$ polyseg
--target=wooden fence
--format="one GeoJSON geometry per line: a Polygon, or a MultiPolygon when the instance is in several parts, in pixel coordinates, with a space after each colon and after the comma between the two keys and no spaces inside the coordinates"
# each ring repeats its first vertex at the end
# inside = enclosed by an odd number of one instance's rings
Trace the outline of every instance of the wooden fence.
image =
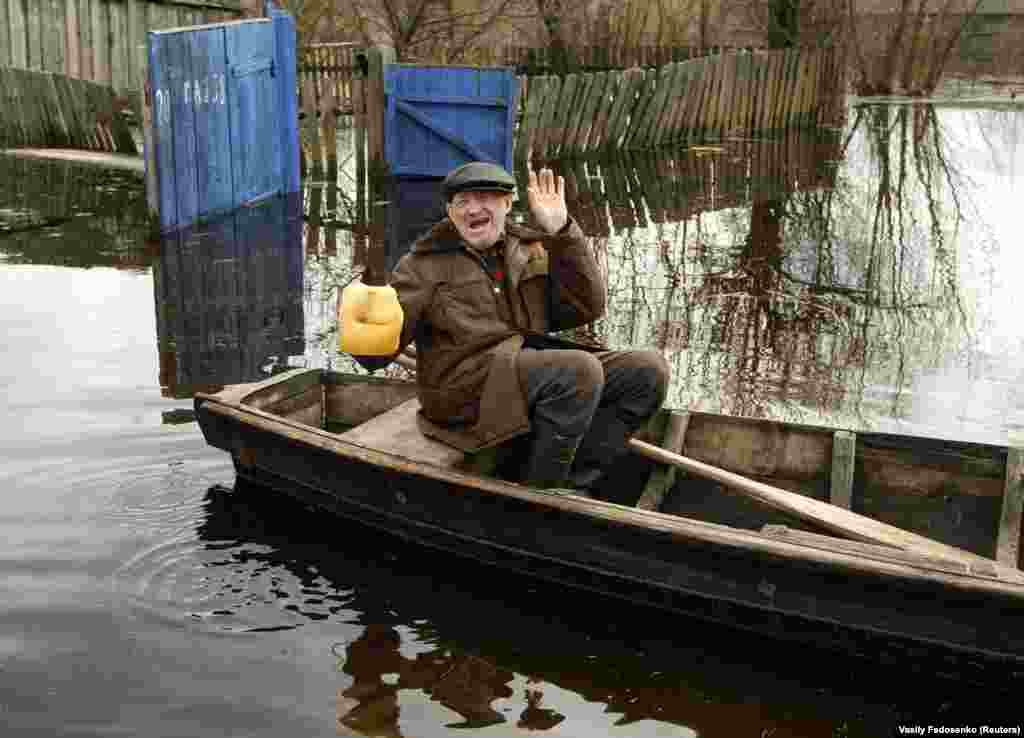
{"type": "MultiPolygon", "coordinates": [[[[331,92],[338,114],[353,114],[353,83],[366,73],[360,65],[361,45],[352,42],[308,44],[300,50],[298,71],[300,103],[321,107],[321,101],[331,92]]],[[[585,46],[571,49],[569,53],[569,68],[575,72],[622,70],[631,67],[654,67],[737,50],[718,47],[705,49],[689,46],[585,46]]],[[[529,46],[505,45],[469,49],[456,59],[436,58],[407,60],[413,63],[514,67],[520,75],[535,76],[550,73],[555,66],[550,48],[529,46]]]]}
{"type": "Polygon", "coordinates": [[[324,43],[310,45],[300,48],[298,56],[298,76],[300,108],[316,110],[331,107],[339,114],[353,114],[353,82],[362,75],[356,58],[361,47],[353,43],[324,43]]]}
{"type": "MultiPolygon", "coordinates": [[[[837,122],[842,112],[842,61],[834,48],[794,48],[781,50],[730,51],[669,63],[649,70],[641,67],[564,75],[522,76],[515,150],[516,161],[554,159],[659,147],[685,140],[714,140],[751,132],[813,127],[837,122]]],[[[384,102],[367,98],[363,72],[357,68],[358,49],[348,44],[305,48],[300,65],[300,94],[307,146],[319,146],[317,132],[330,136],[336,115],[350,113],[355,116],[357,129],[384,125],[369,108],[382,106],[384,102]]],[[[635,55],[649,54],[650,60],[692,50],[642,46],[635,55]]],[[[316,162],[331,155],[333,144],[329,141],[311,157],[316,162]]],[[[536,51],[523,47],[509,47],[508,56],[536,51]]]]}
{"type": "Polygon", "coordinates": [[[119,94],[137,98],[144,87],[147,31],[202,24],[238,18],[242,13],[238,0],[0,0],[0,66],[55,73],[78,79],[89,80],[111,87],[119,94]]]}
{"type": "Polygon", "coordinates": [[[584,155],[592,152],[651,148],[687,139],[714,139],[756,131],[815,126],[830,116],[840,95],[840,67],[833,49],[794,49],[728,53],[664,65],[656,69],[631,68],[626,70],[557,76],[526,77],[522,114],[516,140],[516,160],[545,159],[584,155]]]}
{"type": "Polygon", "coordinates": [[[552,73],[561,65],[567,72],[579,72],[619,70],[635,66],[644,67],[657,67],[671,63],[736,51],[753,51],[754,47],[715,46],[711,47],[643,45],[639,46],[589,45],[568,48],[560,57],[549,47],[504,45],[470,48],[457,59],[430,59],[423,62],[470,64],[484,66],[515,66],[519,73],[531,75],[552,73]]]}
{"type": "MultiPolygon", "coordinates": [[[[722,146],[703,146],[681,150],[623,152],[605,158],[557,160],[550,165],[566,179],[567,206],[586,234],[597,237],[619,235],[655,224],[680,222],[702,214],[790,196],[794,193],[835,187],[835,167],[829,165],[840,157],[841,137],[809,131],[791,131],[770,141],[738,140],[722,146]]],[[[350,243],[358,260],[369,243],[385,243],[387,227],[398,228],[407,222],[427,223],[443,215],[438,193],[435,211],[422,213],[400,212],[379,213],[370,219],[363,210],[364,193],[331,178],[306,180],[303,190],[306,253],[311,257],[334,255],[350,243]]],[[[402,200],[400,193],[390,192],[394,203],[402,200]]]]}
{"type": "Polygon", "coordinates": [[[608,236],[655,224],[680,222],[697,215],[788,196],[794,192],[834,187],[835,168],[828,164],[839,157],[841,141],[837,136],[808,131],[790,131],[773,139],[760,141],[738,140],[722,146],[699,146],[681,150],[623,152],[606,158],[558,160],[550,164],[554,170],[565,177],[567,204],[585,232],[594,236],[608,236]]]}
{"type": "Polygon", "coordinates": [[[110,87],[57,74],[0,67],[0,147],[33,146],[65,147],[101,151],[115,151],[125,153],[138,153],[128,125],[121,115],[121,104],[110,87]]]}

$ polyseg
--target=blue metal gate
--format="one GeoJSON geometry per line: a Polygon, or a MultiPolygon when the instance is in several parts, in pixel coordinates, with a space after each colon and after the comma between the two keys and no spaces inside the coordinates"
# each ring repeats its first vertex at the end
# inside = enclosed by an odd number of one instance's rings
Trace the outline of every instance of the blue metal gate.
{"type": "Polygon", "coordinates": [[[479,160],[498,163],[512,171],[513,129],[519,84],[511,69],[401,65],[388,65],[385,70],[385,94],[387,98],[385,133],[385,155],[392,175],[396,177],[443,177],[453,168],[468,161],[479,160]]]}
{"type": "Polygon", "coordinates": [[[149,74],[148,95],[152,111],[153,155],[146,158],[154,164],[156,176],[151,178],[158,191],[160,229],[164,231],[185,227],[216,214],[232,210],[270,196],[299,191],[299,155],[297,125],[295,25],[292,16],[275,10],[269,18],[148,33],[149,74]]]}

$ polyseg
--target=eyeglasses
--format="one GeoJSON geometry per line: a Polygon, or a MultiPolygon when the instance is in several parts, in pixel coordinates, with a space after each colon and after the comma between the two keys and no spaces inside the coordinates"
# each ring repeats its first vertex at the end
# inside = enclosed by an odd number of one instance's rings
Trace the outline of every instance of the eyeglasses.
{"type": "Polygon", "coordinates": [[[468,208],[473,202],[477,202],[483,205],[487,205],[496,203],[509,196],[505,193],[488,191],[476,191],[474,192],[460,193],[453,198],[449,204],[452,209],[461,212],[468,208]]]}

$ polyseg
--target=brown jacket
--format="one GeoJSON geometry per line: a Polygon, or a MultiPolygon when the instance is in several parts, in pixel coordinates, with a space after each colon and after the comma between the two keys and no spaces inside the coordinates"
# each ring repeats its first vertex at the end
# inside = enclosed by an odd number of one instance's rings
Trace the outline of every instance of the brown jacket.
{"type": "Polygon", "coordinates": [[[464,450],[473,452],[529,430],[528,412],[516,369],[516,357],[526,336],[583,325],[600,317],[605,309],[605,288],[595,259],[578,225],[572,219],[559,233],[551,235],[514,225],[507,226],[504,243],[507,278],[499,293],[474,251],[464,244],[453,224],[446,218],[421,237],[399,261],[390,279],[405,312],[400,350],[415,340],[417,348],[417,374],[423,432],[464,450]]]}

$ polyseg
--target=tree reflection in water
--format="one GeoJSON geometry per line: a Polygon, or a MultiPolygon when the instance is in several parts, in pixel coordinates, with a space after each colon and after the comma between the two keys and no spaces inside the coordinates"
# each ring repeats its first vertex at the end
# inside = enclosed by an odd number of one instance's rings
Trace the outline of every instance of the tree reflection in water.
{"type": "MultiPolygon", "coordinates": [[[[643,197],[653,225],[623,229],[599,243],[609,271],[610,311],[595,330],[597,337],[619,347],[654,341],[672,360],[675,384],[670,404],[727,413],[863,425],[874,410],[897,418],[906,410],[908,390],[915,374],[972,341],[970,310],[960,290],[957,257],[958,228],[964,216],[963,178],[948,161],[948,143],[931,106],[884,106],[859,107],[844,136],[805,136],[764,143],[729,142],[676,161],[677,178],[666,186],[664,177],[654,178],[656,195],[643,197]],[[679,220],[657,217],[667,186],[677,197],[679,220]],[[885,406],[872,407],[881,386],[885,406]]],[[[606,181],[631,177],[599,170],[606,181]]]]}
{"type": "MultiPolygon", "coordinates": [[[[609,160],[563,160],[549,163],[566,178],[570,208],[588,234],[609,280],[609,310],[604,319],[580,332],[619,348],[653,345],[663,350],[673,366],[672,406],[750,416],[864,427],[907,416],[914,380],[934,367],[970,356],[974,343],[974,306],[961,285],[958,239],[970,205],[966,178],[950,163],[951,144],[934,109],[927,105],[875,105],[856,108],[843,131],[792,131],[777,139],[729,139],[713,146],[694,146],[683,150],[620,154],[609,160]]],[[[324,303],[333,302],[336,287],[354,277],[360,262],[353,242],[331,254],[307,258],[307,285],[321,285],[324,303]]],[[[310,357],[318,365],[352,369],[332,348],[337,338],[329,307],[307,313],[323,312],[325,319],[315,329],[324,355],[310,357]]]]}

